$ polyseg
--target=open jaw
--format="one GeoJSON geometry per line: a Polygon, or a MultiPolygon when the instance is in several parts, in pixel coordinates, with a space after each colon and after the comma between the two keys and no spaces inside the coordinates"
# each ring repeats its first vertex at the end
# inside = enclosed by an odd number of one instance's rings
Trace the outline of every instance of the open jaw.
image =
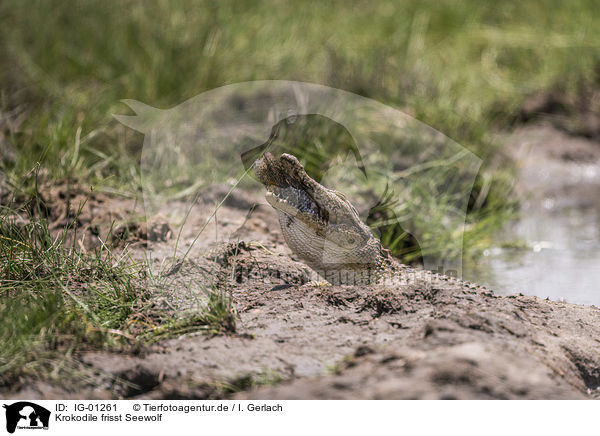
{"type": "Polygon", "coordinates": [[[284,154],[277,160],[269,153],[265,153],[262,158],[257,160],[255,164],[255,171],[259,179],[267,188],[266,199],[272,207],[289,216],[299,219],[312,226],[323,227],[328,226],[329,216],[326,208],[321,205],[317,199],[319,195],[316,190],[325,189],[309,177],[302,166],[294,156],[284,154]]]}
{"type": "Polygon", "coordinates": [[[271,206],[277,210],[282,233],[287,244],[295,255],[330,281],[350,284],[357,282],[354,278],[371,269],[375,269],[380,261],[382,251],[381,244],[371,233],[369,228],[361,221],[357,211],[341,193],[324,187],[310,177],[296,158],[288,154],[283,154],[277,160],[268,152],[254,162],[255,173],[260,181],[267,189],[266,199],[271,206]],[[342,274],[347,278],[330,278],[329,273],[342,274]]]}
{"type": "Polygon", "coordinates": [[[327,226],[327,219],[323,213],[324,209],[320,207],[316,201],[311,198],[303,191],[292,187],[282,188],[272,186],[267,188],[266,199],[270,205],[279,211],[284,213],[290,217],[294,217],[312,225],[322,227],[327,226]]]}

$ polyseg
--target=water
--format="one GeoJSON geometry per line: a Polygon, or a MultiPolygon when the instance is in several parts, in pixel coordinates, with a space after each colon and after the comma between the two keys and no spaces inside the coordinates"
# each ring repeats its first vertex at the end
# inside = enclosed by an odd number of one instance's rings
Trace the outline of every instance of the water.
{"type": "Polygon", "coordinates": [[[600,306],[600,159],[596,159],[600,151],[600,144],[565,136],[553,130],[534,129],[516,139],[515,153],[520,166],[518,186],[522,197],[521,218],[508,224],[499,237],[497,246],[489,249],[476,265],[466,266],[463,272],[464,278],[481,283],[500,294],[520,293],[573,303],[600,306]],[[581,152],[590,151],[592,157],[583,162],[563,159],[565,149],[581,152]],[[525,248],[502,248],[502,242],[518,241],[525,244],[525,248]]]}
{"type": "Polygon", "coordinates": [[[600,208],[587,207],[562,209],[557,211],[537,211],[527,214],[520,220],[507,226],[505,236],[518,238],[527,244],[527,249],[492,248],[487,251],[476,268],[465,269],[464,276],[472,280],[482,283],[500,294],[509,294],[520,293],[574,303],[600,306],[600,208]]]}

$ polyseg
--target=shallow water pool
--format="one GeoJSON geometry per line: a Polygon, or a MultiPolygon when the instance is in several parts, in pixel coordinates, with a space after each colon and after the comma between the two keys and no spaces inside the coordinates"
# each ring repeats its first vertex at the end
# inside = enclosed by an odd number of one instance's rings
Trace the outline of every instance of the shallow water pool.
{"type": "Polygon", "coordinates": [[[564,209],[557,211],[536,211],[525,214],[522,219],[507,226],[504,236],[516,238],[528,244],[526,249],[504,248],[492,248],[486,251],[477,267],[467,266],[463,273],[464,278],[481,283],[500,294],[512,294],[520,292],[526,295],[531,295],[574,303],[600,306],[600,208],[589,207],[564,209]]]}
{"type": "Polygon", "coordinates": [[[477,260],[477,265],[464,265],[463,278],[481,283],[501,294],[521,293],[573,303],[600,306],[600,144],[580,138],[571,137],[548,127],[536,127],[519,133],[512,138],[510,148],[520,168],[516,189],[522,197],[520,218],[506,226],[498,237],[498,243],[485,252],[484,256],[477,260]],[[518,241],[527,248],[500,248],[513,241],[518,241]],[[565,158],[568,153],[582,155],[586,158],[580,161],[565,158]]]}

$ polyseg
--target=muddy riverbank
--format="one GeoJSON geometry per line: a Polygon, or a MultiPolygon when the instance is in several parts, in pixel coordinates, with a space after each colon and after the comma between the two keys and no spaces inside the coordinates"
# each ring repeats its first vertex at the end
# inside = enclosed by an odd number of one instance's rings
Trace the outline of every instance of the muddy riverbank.
{"type": "MultiPolygon", "coordinates": [[[[84,382],[67,384],[25,379],[0,393],[1,397],[39,399],[44,398],[190,398],[415,399],[583,399],[600,397],[600,310],[593,306],[577,305],[517,294],[502,297],[492,291],[451,280],[420,280],[406,285],[334,286],[325,283],[305,282],[307,267],[294,258],[282,239],[276,214],[265,202],[261,192],[234,192],[218,213],[218,218],[200,236],[186,261],[175,270],[166,292],[156,295],[156,304],[169,306],[174,314],[197,310],[203,303],[202,287],[216,281],[230,292],[238,317],[235,333],[212,335],[197,333],[162,341],[134,352],[88,352],[76,356],[84,382]]],[[[187,210],[183,203],[171,203],[163,215],[146,225],[153,237],[145,240],[131,224],[122,235],[135,259],[147,259],[149,244],[156,268],[174,251],[176,222],[187,210]]],[[[205,192],[206,202],[198,201],[179,240],[181,250],[189,246],[212,210],[210,198],[224,193],[218,186],[205,192]]],[[[81,219],[102,228],[104,207],[111,211],[111,219],[127,220],[139,205],[104,198],[89,203],[95,215],[82,214],[81,219]]],[[[93,234],[86,243],[93,247],[93,234]]]]}

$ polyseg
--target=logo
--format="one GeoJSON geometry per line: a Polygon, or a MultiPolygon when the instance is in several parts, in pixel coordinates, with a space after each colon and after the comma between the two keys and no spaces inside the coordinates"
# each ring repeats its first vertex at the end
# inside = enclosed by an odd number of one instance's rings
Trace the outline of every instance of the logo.
{"type": "Polygon", "coordinates": [[[51,412],[43,407],[31,402],[21,401],[23,402],[17,402],[10,405],[2,405],[6,410],[6,428],[9,433],[14,433],[16,429],[48,429],[50,416],[51,412]]]}
{"type": "MultiPolygon", "coordinates": [[[[431,271],[453,271],[455,276],[461,276],[463,240],[471,194],[482,160],[463,146],[407,114],[378,102],[349,92],[316,84],[286,81],[257,81],[232,84],[208,91],[168,109],[158,109],[135,100],[123,100],[136,115],[114,115],[117,120],[145,135],[140,168],[145,209],[148,217],[160,215],[170,207],[166,202],[169,198],[189,199],[189,209],[198,207],[208,218],[204,226],[216,225],[216,211],[236,188],[254,190],[265,195],[270,186],[276,188],[267,201],[281,212],[280,217],[304,221],[319,237],[309,250],[327,274],[328,265],[372,263],[375,255],[369,245],[372,233],[385,235],[385,244],[431,271]],[[327,188],[304,187],[298,168],[279,167],[279,156],[284,154],[295,156],[310,179],[327,188]],[[342,196],[336,201],[336,194],[326,194],[329,187],[348,196],[347,206],[340,206],[346,213],[334,213],[334,208],[320,204],[327,199],[336,206],[347,201],[342,196]],[[195,204],[202,192],[215,192],[214,202],[195,204]],[[262,160],[264,181],[256,179],[255,165],[262,160]],[[229,191],[206,191],[209,186],[229,187],[229,191]],[[356,232],[340,231],[341,226],[348,226],[356,232]],[[274,159],[263,159],[269,153],[274,159]]],[[[239,241],[238,226],[219,229],[219,239],[230,242],[239,241]]],[[[252,213],[255,207],[242,195],[232,201],[252,213]]],[[[183,221],[180,232],[197,234],[194,221],[183,221]]],[[[347,271],[342,268],[326,280],[348,281],[347,271]]],[[[173,257],[178,255],[176,246],[173,257]]]]}

